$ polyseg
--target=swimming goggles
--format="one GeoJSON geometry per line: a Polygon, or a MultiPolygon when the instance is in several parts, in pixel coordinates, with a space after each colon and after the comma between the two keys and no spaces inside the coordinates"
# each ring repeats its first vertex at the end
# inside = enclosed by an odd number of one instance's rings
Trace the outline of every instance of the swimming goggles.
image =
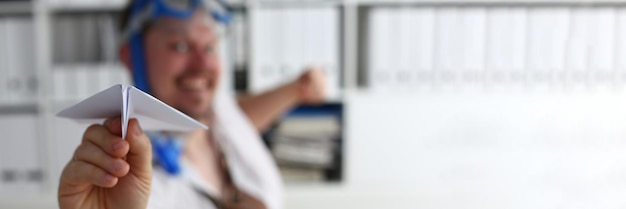
{"type": "Polygon", "coordinates": [[[129,42],[131,53],[132,76],[135,87],[147,93],[151,93],[150,90],[146,70],[146,63],[144,51],[142,30],[144,25],[157,19],[163,17],[168,17],[185,20],[191,18],[195,10],[204,8],[218,22],[228,24],[232,19],[232,8],[222,0],[137,0],[132,3],[127,27],[122,35],[123,41],[129,42]]]}

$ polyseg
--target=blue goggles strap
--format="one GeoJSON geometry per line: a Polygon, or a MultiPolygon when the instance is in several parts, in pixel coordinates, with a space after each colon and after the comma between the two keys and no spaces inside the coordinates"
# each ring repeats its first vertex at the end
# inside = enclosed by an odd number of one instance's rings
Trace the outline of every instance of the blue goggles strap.
{"type": "Polygon", "coordinates": [[[160,166],[168,173],[172,175],[179,175],[182,171],[182,167],[180,162],[180,158],[182,153],[183,145],[181,140],[175,138],[175,137],[160,133],[148,133],[152,144],[153,150],[153,158],[156,163],[160,166]]]}
{"type": "Polygon", "coordinates": [[[228,24],[232,21],[233,15],[233,10],[228,3],[225,2],[225,0],[213,0],[206,3],[210,9],[209,10],[214,19],[219,22],[224,24],[228,24]],[[213,3],[215,4],[210,4],[213,3]]]}
{"type": "Polygon", "coordinates": [[[146,65],[144,51],[144,45],[143,36],[140,34],[136,34],[131,37],[130,44],[131,55],[132,75],[133,80],[135,87],[147,93],[151,94],[149,85],[148,78],[146,71],[147,66],[146,65]]]}

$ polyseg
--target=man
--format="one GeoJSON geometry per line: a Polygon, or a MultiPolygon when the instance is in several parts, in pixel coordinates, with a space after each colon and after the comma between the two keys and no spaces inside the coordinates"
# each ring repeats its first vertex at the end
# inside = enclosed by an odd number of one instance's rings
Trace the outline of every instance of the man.
{"type": "MultiPolygon", "coordinates": [[[[61,208],[173,208],[280,208],[280,182],[275,165],[271,161],[256,132],[264,129],[282,113],[300,103],[316,104],[324,100],[324,77],[319,69],[309,69],[297,80],[264,94],[239,98],[238,104],[241,109],[233,110],[231,115],[224,115],[228,108],[220,108],[216,102],[219,79],[222,72],[216,51],[218,39],[214,22],[203,9],[194,10],[192,18],[184,19],[164,17],[151,21],[148,26],[143,27],[143,42],[145,51],[146,73],[151,95],[207,125],[210,130],[199,130],[183,135],[182,161],[183,175],[170,175],[158,166],[153,167],[153,143],[140,126],[140,121],[133,119],[129,122],[127,139],[121,139],[121,118],[109,118],[101,125],[92,125],[85,132],[81,144],[75,151],[73,160],[69,162],[62,173],[58,193],[58,200],[61,208]],[[247,117],[237,123],[238,112],[247,117]],[[241,127],[231,127],[233,123],[241,127]]],[[[126,43],[121,46],[120,53],[121,60],[130,69],[133,65],[131,47],[126,43]]]]}

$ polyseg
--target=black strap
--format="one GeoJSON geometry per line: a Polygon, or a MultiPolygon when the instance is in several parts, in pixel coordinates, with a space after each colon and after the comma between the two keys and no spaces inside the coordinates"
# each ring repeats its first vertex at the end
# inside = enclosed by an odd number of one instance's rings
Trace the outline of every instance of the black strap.
{"type": "Polygon", "coordinates": [[[193,184],[191,184],[194,190],[199,194],[204,197],[208,199],[219,209],[223,209],[223,208],[222,204],[213,197],[203,190],[201,189],[197,186],[193,184]]]}

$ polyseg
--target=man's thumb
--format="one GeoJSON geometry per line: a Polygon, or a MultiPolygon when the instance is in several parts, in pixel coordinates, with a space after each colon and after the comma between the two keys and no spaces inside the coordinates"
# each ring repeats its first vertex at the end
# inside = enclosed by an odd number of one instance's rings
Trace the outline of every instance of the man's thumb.
{"type": "Polygon", "coordinates": [[[150,176],[152,171],[152,147],[151,143],[149,139],[143,131],[138,123],[137,119],[131,119],[128,124],[128,131],[126,139],[130,146],[129,152],[126,159],[130,166],[130,172],[136,175],[145,175],[150,176]]]}

